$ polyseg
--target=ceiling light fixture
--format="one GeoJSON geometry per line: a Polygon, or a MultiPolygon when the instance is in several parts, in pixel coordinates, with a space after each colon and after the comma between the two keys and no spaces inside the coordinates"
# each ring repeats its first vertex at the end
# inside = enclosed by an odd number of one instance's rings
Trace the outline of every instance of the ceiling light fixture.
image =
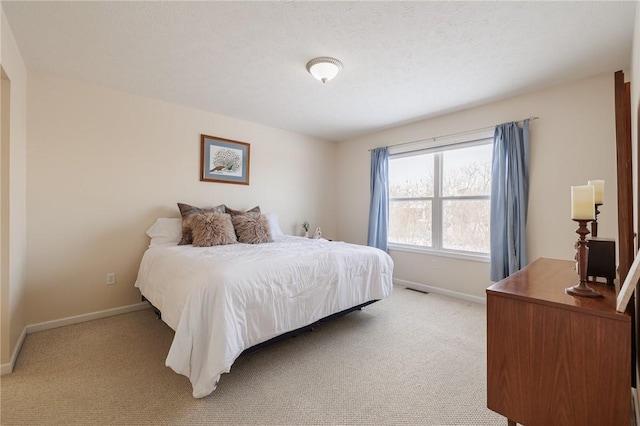
{"type": "Polygon", "coordinates": [[[310,74],[323,83],[331,80],[342,70],[343,66],[341,62],[336,59],[328,57],[319,57],[311,60],[307,63],[306,68],[310,74]]]}

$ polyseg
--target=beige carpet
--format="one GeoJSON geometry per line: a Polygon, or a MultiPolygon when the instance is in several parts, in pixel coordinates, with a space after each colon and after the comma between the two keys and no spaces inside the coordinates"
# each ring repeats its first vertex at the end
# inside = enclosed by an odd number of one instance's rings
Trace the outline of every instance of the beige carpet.
{"type": "Polygon", "coordinates": [[[0,384],[0,424],[5,425],[79,424],[84,425],[152,425],[257,424],[378,425],[382,424],[427,425],[505,425],[506,419],[486,409],[485,306],[433,294],[424,294],[396,286],[392,297],[326,324],[316,329],[238,359],[229,374],[223,375],[218,389],[204,399],[193,399],[188,379],[163,366],[174,332],[147,310],[32,334],[27,336],[13,374],[2,377],[0,384]]]}

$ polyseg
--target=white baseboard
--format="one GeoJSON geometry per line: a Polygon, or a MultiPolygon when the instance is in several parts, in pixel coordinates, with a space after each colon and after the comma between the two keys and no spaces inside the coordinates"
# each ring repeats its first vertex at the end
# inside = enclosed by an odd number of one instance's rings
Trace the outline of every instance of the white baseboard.
{"type": "Polygon", "coordinates": [[[10,363],[0,365],[0,376],[12,373],[19,353],[21,349],[27,334],[79,323],[93,320],[122,314],[150,308],[149,302],[142,302],[136,304],[78,315],[50,321],[28,325],[23,330],[13,352],[10,363]]]}
{"type": "Polygon", "coordinates": [[[140,310],[150,308],[150,304],[147,302],[142,302],[136,304],[83,314],[50,321],[33,324],[26,327],[28,334],[79,323],[112,316],[123,314],[140,310]]]}
{"type": "Polygon", "coordinates": [[[419,283],[409,281],[400,279],[393,279],[394,284],[400,285],[422,291],[433,293],[440,294],[464,300],[475,303],[486,304],[486,300],[484,297],[480,297],[441,288],[419,283]]]}
{"type": "Polygon", "coordinates": [[[27,327],[24,327],[19,338],[17,343],[13,351],[10,362],[5,364],[0,365],[0,376],[12,373],[19,353],[22,346],[27,333],[27,327]]]}

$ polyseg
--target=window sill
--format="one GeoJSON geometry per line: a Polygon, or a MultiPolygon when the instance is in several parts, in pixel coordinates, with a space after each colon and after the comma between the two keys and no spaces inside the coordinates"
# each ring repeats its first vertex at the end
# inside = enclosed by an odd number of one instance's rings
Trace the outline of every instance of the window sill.
{"type": "Polygon", "coordinates": [[[477,254],[465,252],[461,252],[452,250],[440,250],[409,245],[395,244],[389,244],[388,249],[392,251],[408,252],[432,256],[444,257],[472,261],[487,263],[491,262],[488,254],[477,254]]]}

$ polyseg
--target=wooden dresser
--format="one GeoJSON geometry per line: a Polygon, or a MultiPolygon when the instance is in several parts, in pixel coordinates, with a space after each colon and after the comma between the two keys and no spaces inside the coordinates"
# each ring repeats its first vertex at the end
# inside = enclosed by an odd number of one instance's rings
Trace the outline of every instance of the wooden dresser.
{"type": "Polygon", "coordinates": [[[627,425],[632,424],[631,401],[631,320],[629,315],[616,312],[616,296],[614,288],[598,284],[589,284],[606,297],[600,298],[586,298],[567,295],[564,289],[578,283],[578,276],[574,269],[574,262],[541,258],[519,272],[487,288],[487,407],[507,418],[510,425],[517,423],[528,426],[627,425]]]}

